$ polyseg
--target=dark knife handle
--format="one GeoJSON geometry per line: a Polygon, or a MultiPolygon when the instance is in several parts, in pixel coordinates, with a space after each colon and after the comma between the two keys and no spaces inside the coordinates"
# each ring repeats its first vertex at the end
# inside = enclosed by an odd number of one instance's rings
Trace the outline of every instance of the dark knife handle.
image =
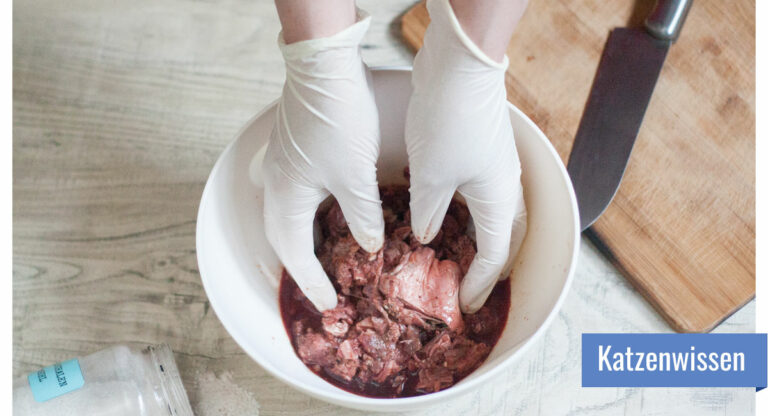
{"type": "Polygon", "coordinates": [[[675,41],[678,37],[693,1],[694,0],[657,0],[656,6],[649,16],[645,19],[645,27],[650,34],[658,39],[670,41],[675,41]]]}

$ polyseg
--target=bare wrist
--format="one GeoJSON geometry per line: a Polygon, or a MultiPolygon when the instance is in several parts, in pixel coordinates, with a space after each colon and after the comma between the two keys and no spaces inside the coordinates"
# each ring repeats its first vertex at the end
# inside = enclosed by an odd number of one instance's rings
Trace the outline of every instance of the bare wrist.
{"type": "Polygon", "coordinates": [[[284,42],[288,44],[305,40],[327,37],[337,33],[355,23],[356,15],[355,0],[275,0],[276,6],[282,27],[284,42]]]}
{"type": "Polygon", "coordinates": [[[502,61],[512,35],[527,5],[527,0],[449,0],[453,11],[462,28],[469,38],[486,54],[492,59],[498,62],[502,61]]]}

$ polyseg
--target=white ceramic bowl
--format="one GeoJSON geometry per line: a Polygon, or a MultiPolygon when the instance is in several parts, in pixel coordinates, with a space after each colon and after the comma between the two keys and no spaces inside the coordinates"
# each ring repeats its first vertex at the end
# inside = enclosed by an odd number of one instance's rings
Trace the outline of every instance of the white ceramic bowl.
{"type": "MultiPolygon", "coordinates": [[[[469,391],[509,368],[542,333],[556,314],[568,290],[574,270],[580,235],[576,201],[568,175],[557,153],[540,129],[518,109],[510,104],[509,108],[522,166],[522,179],[529,220],[528,231],[511,276],[511,308],[507,324],[500,339],[485,362],[474,372],[451,388],[435,393],[411,398],[381,399],[362,397],[337,388],[311,372],[295,355],[280,316],[278,302],[278,284],[282,266],[267,242],[263,231],[262,194],[259,177],[260,159],[253,157],[266,147],[274,115],[274,104],[251,119],[234,141],[227,146],[214,167],[206,185],[199,208],[196,239],[199,269],[206,292],[220,320],[239,345],[267,371],[284,382],[311,396],[340,405],[364,410],[391,411],[410,409],[436,403],[469,391]]],[[[405,114],[411,90],[409,69],[379,69],[372,72],[382,131],[382,144],[378,170],[380,184],[403,183],[402,172],[407,160],[403,138],[405,114]]]]}

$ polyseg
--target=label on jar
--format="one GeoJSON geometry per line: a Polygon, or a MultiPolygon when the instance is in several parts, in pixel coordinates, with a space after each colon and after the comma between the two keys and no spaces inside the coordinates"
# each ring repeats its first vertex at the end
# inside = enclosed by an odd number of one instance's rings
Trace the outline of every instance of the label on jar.
{"type": "Polygon", "coordinates": [[[29,384],[33,394],[34,399],[38,402],[43,402],[80,388],[84,385],[84,379],[77,359],[73,359],[50,366],[44,368],[36,372],[30,373],[28,377],[29,384]]]}

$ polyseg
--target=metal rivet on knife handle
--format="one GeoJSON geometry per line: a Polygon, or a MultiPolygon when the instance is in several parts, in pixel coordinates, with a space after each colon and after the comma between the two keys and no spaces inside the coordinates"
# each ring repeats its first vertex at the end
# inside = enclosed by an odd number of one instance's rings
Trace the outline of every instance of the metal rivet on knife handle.
{"type": "Polygon", "coordinates": [[[653,36],[662,40],[675,41],[678,37],[693,1],[694,0],[658,0],[654,9],[645,21],[645,26],[648,32],[653,36]]]}

